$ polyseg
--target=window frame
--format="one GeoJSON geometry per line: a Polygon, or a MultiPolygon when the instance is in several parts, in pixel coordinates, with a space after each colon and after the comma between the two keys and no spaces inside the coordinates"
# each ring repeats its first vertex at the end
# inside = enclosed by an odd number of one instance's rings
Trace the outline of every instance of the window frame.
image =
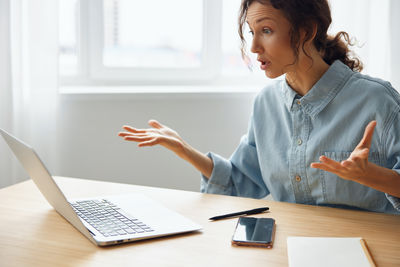
{"type": "Polygon", "coordinates": [[[222,15],[222,0],[203,0],[202,54],[200,67],[190,68],[152,68],[130,67],[114,67],[104,66],[102,61],[104,44],[103,38],[104,34],[103,13],[103,1],[95,0],[82,0],[78,2],[78,21],[77,42],[78,50],[77,54],[78,60],[78,74],[73,76],[60,76],[61,85],[87,84],[86,85],[104,84],[121,85],[175,84],[200,83],[210,81],[216,78],[221,73],[221,60],[222,56],[221,45],[222,15]]]}

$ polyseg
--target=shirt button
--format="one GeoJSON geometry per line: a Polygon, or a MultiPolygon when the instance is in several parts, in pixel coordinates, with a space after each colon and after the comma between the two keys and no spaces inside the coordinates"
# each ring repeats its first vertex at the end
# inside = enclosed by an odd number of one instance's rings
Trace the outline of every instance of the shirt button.
{"type": "Polygon", "coordinates": [[[297,104],[300,105],[301,105],[301,101],[299,100],[297,100],[297,104]]]}
{"type": "Polygon", "coordinates": [[[295,178],[296,181],[299,182],[301,181],[301,177],[297,175],[295,178]]]}
{"type": "Polygon", "coordinates": [[[302,140],[300,138],[297,140],[297,144],[300,145],[302,144],[302,140]]]}

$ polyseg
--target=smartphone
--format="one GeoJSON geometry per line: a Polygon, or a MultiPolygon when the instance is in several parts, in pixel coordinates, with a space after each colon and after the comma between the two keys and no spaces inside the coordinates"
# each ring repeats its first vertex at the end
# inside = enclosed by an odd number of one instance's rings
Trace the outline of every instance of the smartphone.
{"type": "Polygon", "coordinates": [[[275,220],[271,218],[265,218],[243,217],[239,217],[232,239],[232,245],[249,246],[257,247],[272,248],[274,239],[275,231],[275,220]]]}

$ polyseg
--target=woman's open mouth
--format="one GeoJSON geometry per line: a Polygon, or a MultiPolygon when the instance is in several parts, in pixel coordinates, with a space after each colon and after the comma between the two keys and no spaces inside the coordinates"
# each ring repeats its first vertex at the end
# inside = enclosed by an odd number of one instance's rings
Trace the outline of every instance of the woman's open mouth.
{"type": "Polygon", "coordinates": [[[260,68],[263,70],[266,70],[271,64],[271,62],[269,61],[258,60],[261,62],[260,68]]]}

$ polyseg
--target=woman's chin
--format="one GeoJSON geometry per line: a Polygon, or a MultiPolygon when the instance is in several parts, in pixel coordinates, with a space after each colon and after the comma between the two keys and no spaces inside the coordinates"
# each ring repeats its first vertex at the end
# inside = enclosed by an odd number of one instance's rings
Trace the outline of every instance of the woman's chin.
{"type": "Polygon", "coordinates": [[[266,70],[265,73],[266,77],[271,78],[269,79],[274,79],[279,77],[284,73],[280,73],[272,72],[268,70],[266,70]]]}

